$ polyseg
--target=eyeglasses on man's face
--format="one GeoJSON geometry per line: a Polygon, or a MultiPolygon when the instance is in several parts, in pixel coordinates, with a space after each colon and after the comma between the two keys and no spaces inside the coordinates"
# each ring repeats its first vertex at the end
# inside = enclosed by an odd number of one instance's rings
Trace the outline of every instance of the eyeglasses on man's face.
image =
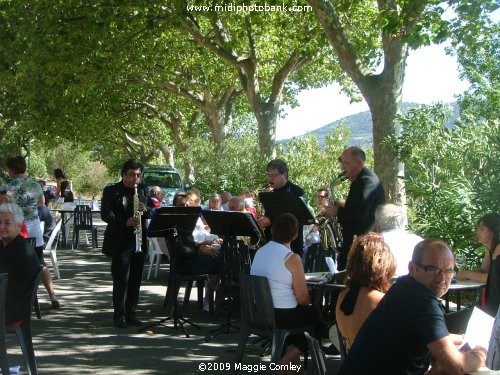
{"type": "Polygon", "coordinates": [[[268,171],[267,176],[269,178],[275,178],[281,175],[282,175],[282,174],[278,172],[274,173],[269,173],[268,171]]]}
{"type": "Polygon", "coordinates": [[[328,195],[318,195],[315,197],[323,199],[325,198],[328,198],[328,195]]]}
{"type": "Polygon", "coordinates": [[[450,279],[455,275],[455,270],[453,269],[442,269],[438,267],[431,265],[424,265],[419,263],[415,263],[416,266],[426,272],[428,275],[437,276],[441,273],[447,278],[450,279]]]}

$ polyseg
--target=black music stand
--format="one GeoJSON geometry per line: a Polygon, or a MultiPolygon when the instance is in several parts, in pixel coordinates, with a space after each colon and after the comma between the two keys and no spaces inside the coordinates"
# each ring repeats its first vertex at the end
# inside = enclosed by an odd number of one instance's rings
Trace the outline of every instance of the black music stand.
{"type": "Polygon", "coordinates": [[[203,211],[202,214],[210,228],[212,233],[216,234],[223,239],[222,250],[224,255],[225,265],[225,275],[226,279],[229,303],[226,322],[219,327],[211,331],[211,335],[207,336],[205,340],[207,343],[219,334],[239,332],[239,327],[235,326],[231,321],[232,305],[232,279],[233,273],[234,255],[238,253],[238,243],[237,236],[260,237],[264,237],[255,219],[250,213],[228,211],[203,211]]]}
{"type": "Polygon", "coordinates": [[[271,222],[281,213],[292,213],[297,219],[300,225],[308,225],[316,223],[313,215],[302,198],[286,191],[284,192],[260,192],[259,197],[260,201],[264,207],[265,211],[265,215],[269,218],[271,222]]]}
{"type": "MultiPolygon", "coordinates": [[[[179,243],[179,232],[191,234],[195,227],[201,211],[201,207],[163,207],[154,211],[154,215],[148,229],[147,237],[164,237],[170,245],[171,255],[171,266],[169,274],[168,287],[172,291],[170,294],[170,299],[177,298],[177,293],[179,282],[175,265],[179,243]]],[[[183,324],[189,324],[199,329],[202,329],[188,319],[181,316],[178,311],[178,303],[174,299],[172,313],[165,318],[139,329],[139,333],[153,327],[162,325],[171,318],[174,326],[170,328],[176,329],[181,328],[186,336],[189,336],[183,324]]]]}

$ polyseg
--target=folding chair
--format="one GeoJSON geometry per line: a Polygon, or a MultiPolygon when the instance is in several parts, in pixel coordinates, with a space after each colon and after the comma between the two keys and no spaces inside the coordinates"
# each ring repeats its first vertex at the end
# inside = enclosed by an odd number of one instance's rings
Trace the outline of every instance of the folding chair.
{"type": "Polygon", "coordinates": [[[155,266],[154,277],[157,278],[163,253],[158,242],[158,238],[148,238],[149,244],[148,252],[149,262],[149,267],[147,275],[147,280],[151,279],[150,278],[153,267],[153,265],[155,266]]]}
{"type": "Polygon", "coordinates": [[[60,231],[62,223],[61,219],[56,225],[52,232],[46,245],[43,251],[44,256],[50,256],[55,277],[59,280],[61,278],[57,259],[57,255],[56,253],[59,236],[60,231]]]}

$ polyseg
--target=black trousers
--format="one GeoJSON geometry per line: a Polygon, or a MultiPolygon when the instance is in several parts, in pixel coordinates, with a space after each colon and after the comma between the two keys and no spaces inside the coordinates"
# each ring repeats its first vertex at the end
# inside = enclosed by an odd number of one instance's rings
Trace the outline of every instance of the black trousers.
{"type": "Polygon", "coordinates": [[[343,241],[343,245],[340,251],[339,258],[338,256],[337,263],[337,267],[338,271],[346,269],[348,256],[351,247],[353,243],[354,236],[354,232],[344,229],[342,233],[343,241]]]}
{"type": "Polygon", "coordinates": [[[111,269],[113,281],[113,298],[114,314],[113,318],[115,321],[122,316],[135,316],[135,312],[138,302],[144,264],[144,252],[136,253],[131,249],[123,253],[112,257],[111,269]]]}
{"type": "MultiPolygon", "coordinates": [[[[310,324],[314,327],[314,332],[308,332],[313,336],[318,338],[324,330],[323,324],[320,318],[319,311],[316,307],[302,305],[298,305],[294,308],[290,309],[274,309],[275,313],[275,319],[277,328],[295,328],[310,324]]],[[[307,342],[305,336],[302,334],[297,334],[288,336],[285,345],[285,347],[292,344],[303,352],[307,352],[307,342]]]]}

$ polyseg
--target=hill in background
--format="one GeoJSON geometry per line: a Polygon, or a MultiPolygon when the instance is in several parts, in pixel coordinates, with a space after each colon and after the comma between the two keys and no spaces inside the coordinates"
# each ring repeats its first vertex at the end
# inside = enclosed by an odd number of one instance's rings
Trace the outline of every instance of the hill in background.
{"type": "MultiPolygon", "coordinates": [[[[369,111],[365,111],[357,114],[351,115],[335,121],[315,130],[308,132],[301,136],[297,136],[300,138],[310,135],[315,135],[318,139],[319,145],[323,148],[326,135],[331,133],[334,128],[342,127],[352,130],[348,142],[349,146],[354,145],[362,147],[371,147],[373,141],[372,126],[372,119],[369,111]]],[[[453,117],[447,122],[446,126],[451,127],[453,123],[459,116],[459,108],[457,102],[447,103],[447,104],[453,107],[453,117]]],[[[409,109],[420,104],[417,103],[402,103],[402,110],[404,114],[409,109]]],[[[286,143],[286,139],[279,142],[282,143],[286,143]]]]}

